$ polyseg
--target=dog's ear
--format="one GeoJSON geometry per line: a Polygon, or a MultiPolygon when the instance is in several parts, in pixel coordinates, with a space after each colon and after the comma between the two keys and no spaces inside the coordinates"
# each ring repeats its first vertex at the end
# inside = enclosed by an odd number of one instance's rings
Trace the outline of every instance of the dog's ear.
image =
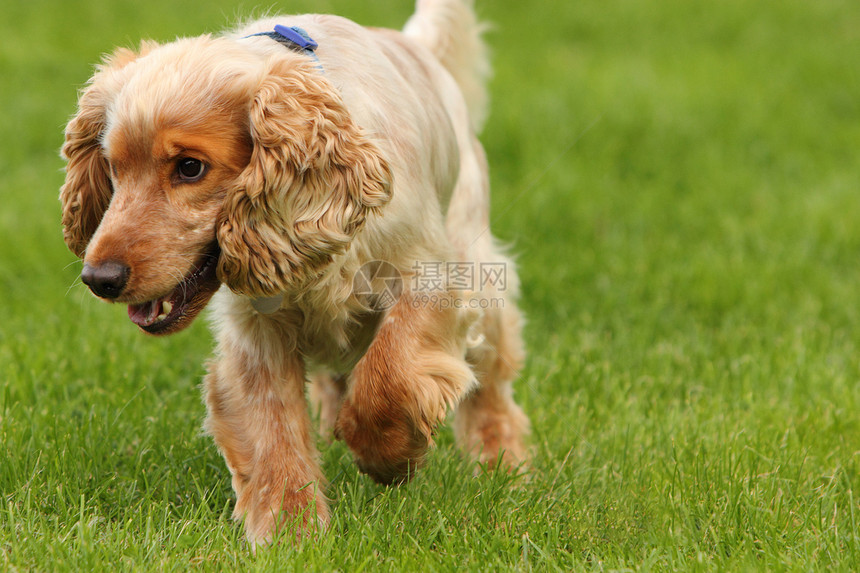
{"type": "Polygon", "coordinates": [[[251,105],[249,122],[253,148],[250,162],[228,194],[217,228],[217,237],[221,250],[218,269],[219,277],[234,292],[251,296],[272,296],[289,290],[318,275],[334,256],[344,251],[371,212],[384,206],[390,199],[391,173],[387,162],[377,147],[353,121],[338,93],[324,76],[310,64],[297,64],[293,58],[274,63],[258,88],[251,105]]]}
{"type": "Polygon", "coordinates": [[[67,160],[65,181],[60,191],[64,239],[69,249],[79,257],[83,257],[87,244],[97,228],[112,196],[112,190],[108,163],[102,152],[101,139],[106,124],[106,109],[123,83],[122,71],[128,64],[158,45],[152,42],[143,42],[139,53],[123,48],[104,58],[80,96],[77,114],[69,121],[65,133],[65,141],[61,151],[62,157],[67,160]]]}

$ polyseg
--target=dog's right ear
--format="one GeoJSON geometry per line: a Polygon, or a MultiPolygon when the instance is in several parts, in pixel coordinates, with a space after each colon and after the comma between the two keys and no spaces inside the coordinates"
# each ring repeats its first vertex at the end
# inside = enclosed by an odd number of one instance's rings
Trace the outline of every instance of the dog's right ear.
{"type": "Polygon", "coordinates": [[[105,128],[107,108],[123,84],[125,75],[121,72],[129,64],[158,46],[152,42],[142,42],[140,51],[136,52],[123,48],[104,58],[80,96],[77,114],[69,121],[65,133],[65,142],[61,150],[61,156],[67,160],[65,184],[61,187],[60,196],[64,239],[69,249],[82,259],[90,239],[95,232],[113,195],[108,162],[102,152],[102,135],[105,128]]]}

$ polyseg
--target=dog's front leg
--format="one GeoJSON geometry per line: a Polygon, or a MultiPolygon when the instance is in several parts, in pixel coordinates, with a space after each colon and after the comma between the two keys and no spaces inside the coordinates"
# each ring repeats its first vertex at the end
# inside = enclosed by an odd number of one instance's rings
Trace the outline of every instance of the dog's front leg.
{"type": "Polygon", "coordinates": [[[359,468],[377,481],[385,484],[404,481],[422,464],[425,453],[432,444],[432,435],[438,423],[443,420],[448,409],[456,406],[475,381],[473,372],[463,358],[467,331],[475,316],[452,306],[453,299],[438,297],[439,304],[422,304],[407,291],[388,312],[368,350],[353,370],[346,395],[335,427],[336,435],[344,439],[353,453],[359,468]]]}
{"type": "Polygon", "coordinates": [[[271,335],[258,338],[260,347],[247,340],[231,339],[229,329],[221,334],[218,359],[211,364],[205,381],[208,416],[206,426],[223,454],[232,475],[232,483],[237,496],[234,518],[243,519],[247,538],[254,544],[270,542],[281,527],[290,528],[298,535],[323,527],[328,523],[328,508],[320,487],[323,481],[310,431],[310,422],[304,396],[304,367],[300,358],[284,348],[283,339],[273,338],[279,344],[262,347],[264,342],[273,340],[271,335]]]}

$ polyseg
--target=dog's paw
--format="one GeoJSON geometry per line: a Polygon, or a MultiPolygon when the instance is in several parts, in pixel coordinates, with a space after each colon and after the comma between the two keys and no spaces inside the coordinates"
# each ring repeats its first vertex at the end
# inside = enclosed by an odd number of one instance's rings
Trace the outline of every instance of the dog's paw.
{"type": "Polygon", "coordinates": [[[462,450],[478,462],[481,467],[488,469],[500,469],[512,472],[519,472],[525,469],[528,463],[529,453],[524,439],[529,430],[529,422],[522,410],[509,396],[499,392],[480,389],[471,395],[461,404],[456,416],[454,424],[455,437],[462,450]]]}
{"type": "Polygon", "coordinates": [[[335,428],[335,436],[345,441],[352,452],[358,468],[379,483],[386,485],[405,482],[423,465],[426,452],[432,444],[432,428],[426,424],[416,425],[411,417],[402,409],[398,409],[391,406],[375,409],[357,407],[354,401],[348,398],[343,404],[335,428]]]}
{"type": "Polygon", "coordinates": [[[300,488],[289,487],[289,482],[284,480],[254,480],[244,488],[239,496],[233,515],[235,519],[243,521],[246,537],[251,546],[266,545],[283,538],[298,540],[324,531],[329,521],[329,512],[327,502],[314,481],[300,488]]]}

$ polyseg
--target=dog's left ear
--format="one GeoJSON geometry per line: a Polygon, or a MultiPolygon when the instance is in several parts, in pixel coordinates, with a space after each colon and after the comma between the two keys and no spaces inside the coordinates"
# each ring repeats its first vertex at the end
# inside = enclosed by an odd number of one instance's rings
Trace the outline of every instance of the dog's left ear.
{"type": "Polygon", "coordinates": [[[105,58],[80,95],[78,112],[68,123],[60,156],[67,160],[65,182],[60,191],[64,239],[70,250],[82,258],[90,239],[95,232],[108,206],[113,193],[107,160],[102,153],[101,138],[106,124],[106,111],[124,81],[123,71],[128,64],[157,47],[156,43],[144,41],[139,52],[121,48],[105,58]]]}
{"type": "Polygon", "coordinates": [[[312,64],[285,58],[274,63],[254,95],[250,110],[250,131],[253,147],[250,163],[240,175],[234,188],[229,191],[217,227],[217,238],[221,251],[217,276],[234,292],[250,296],[272,296],[288,291],[319,274],[334,256],[343,252],[363,225],[367,215],[385,205],[390,199],[391,170],[379,149],[355,124],[335,88],[312,64]]]}

